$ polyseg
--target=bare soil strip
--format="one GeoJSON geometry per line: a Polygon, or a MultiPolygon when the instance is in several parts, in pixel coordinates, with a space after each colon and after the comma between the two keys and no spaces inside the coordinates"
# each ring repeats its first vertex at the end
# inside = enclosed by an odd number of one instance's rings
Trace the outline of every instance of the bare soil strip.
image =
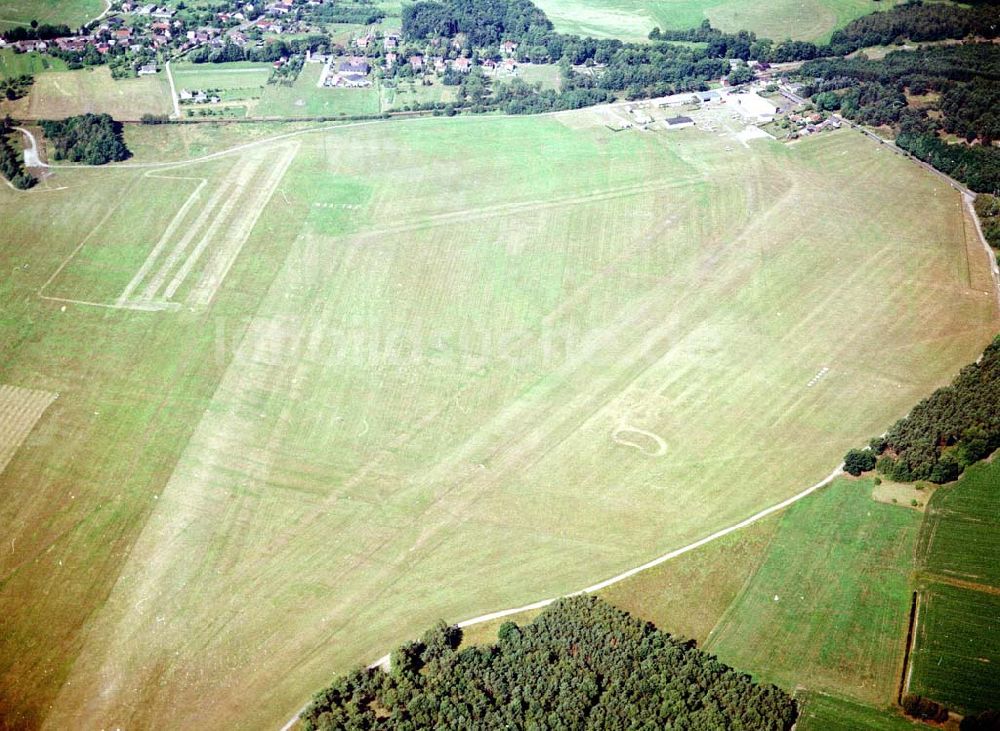
{"type": "Polygon", "coordinates": [[[9,385],[0,385],[0,472],[2,472],[49,405],[57,398],[58,394],[50,392],[25,388],[9,385]]]}

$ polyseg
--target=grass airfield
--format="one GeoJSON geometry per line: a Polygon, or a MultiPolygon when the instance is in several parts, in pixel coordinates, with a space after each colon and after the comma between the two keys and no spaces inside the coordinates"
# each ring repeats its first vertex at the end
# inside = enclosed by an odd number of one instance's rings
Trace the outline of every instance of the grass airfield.
{"type": "Polygon", "coordinates": [[[787,146],[761,139],[742,145],[706,132],[611,132],[600,109],[534,118],[459,118],[348,125],[181,167],[60,170],[44,192],[0,191],[5,227],[0,250],[0,383],[57,395],[0,474],[0,528],[12,543],[0,553],[0,706],[5,721],[47,727],[264,727],[281,724],[334,672],[377,657],[440,617],[453,621],[580,588],[745,518],[823,478],[847,448],[867,439],[978,355],[997,325],[983,251],[967,237],[960,198],[936,178],[858,135],[843,131],[787,146]],[[159,290],[187,270],[165,307],[153,312],[122,295],[163,240],[150,272],[164,272],[159,290]],[[257,219],[243,238],[209,236],[233,219],[220,201],[233,193],[257,219]],[[240,170],[272,171],[288,156],[287,169],[276,181],[240,170]]]}

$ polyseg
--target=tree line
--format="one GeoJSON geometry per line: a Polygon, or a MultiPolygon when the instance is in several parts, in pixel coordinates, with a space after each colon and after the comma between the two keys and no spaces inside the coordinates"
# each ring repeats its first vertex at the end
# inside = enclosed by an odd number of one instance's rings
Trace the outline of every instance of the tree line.
{"type": "Polygon", "coordinates": [[[130,154],[123,140],[121,123],[116,122],[107,114],[93,114],[89,113],[56,121],[42,119],[40,123],[52,150],[52,155],[55,160],[66,160],[91,165],[98,165],[127,159],[130,154]]]}
{"type": "Polygon", "coordinates": [[[845,470],[856,475],[874,468],[891,479],[902,482],[921,480],[943,483],[956,479],[966,467],[986,457],[1000,446],[1000,335],[986,349],[978,361],[963,368],[951,385],[941,388],[915,406],[909,414],[895,423],[885,435],[871,440],[867,448],[850,450],[845,457],[845,470]]]}
{"type": "Polygon", "coordinates": [[[23,165],[22,155],[10,145],[8,135],[12,133],[14,124],[13,120],[7,115],[0,123],[0,173],[15,187],[22,190],[32,188],[38,181],[26,171],[23,165]]]}
{"type": "Polygon", "coordinates": [[[510,621],[500,627],[496,644],[459,650],[461,629],[440,623],[417,641],[402,646],[392,654],[391,671],[362,670],[340,677],[316,695],[300,719],[308,731],[340,729],[586,729],[719,729],[771,731],[791,729],[798,711],[791,696],[771,685],[762,685],[692,646],[590,595],[556,601],[531,623],[521,627],[510,621]]]}

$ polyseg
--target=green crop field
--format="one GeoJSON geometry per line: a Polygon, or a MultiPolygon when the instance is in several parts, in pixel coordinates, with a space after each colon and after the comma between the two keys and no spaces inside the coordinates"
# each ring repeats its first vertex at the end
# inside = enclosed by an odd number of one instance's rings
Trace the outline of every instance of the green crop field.
{"type": "Polygon", "coordinates": [[[911,661],[909,692],[928,697],[964,714],[1000,707],[1000,595],[987,593],[949,585],[934,583],[920,593],[917,630],[911,661]]]}
{"type": "Polygon", "coordinates": [[[980,463],[968,469],[957,483],[936,491],[928,506],[927,516],[921,533],[920,552],[923,569],[928,572],[963,581],[1000,588],[1000,458],[988,463],[980,463]]]}
{"type": "Polygon", "coordinates": [[[83,113],[106,113],[121,121],[138,120],[144,114],[168,114],[172,112],[169,84],[164,73],[138,78],[115,80],[106,65],[87,69],[48,72],[37,76],[28,96],[14,102],[2,102],[0,110],[22,119],[59,119],[83,113]]]}
{"type": "Polygon", "coordinates": [[[318,88],[317,83],[322,71],[322,64],[306,64],[292,86],[267,85],[258,104],[251,110],[250,117],[284,117],[319,116],[330,117],[377,114],[380,110],[378,86],[351,89],[343,88],[318,88]]]}
{"type": "MultiPolygon", "coordinates": [[[[877,433],[980,353],[999,321],[983,282],[987,255],[965,240],[961,201],[944,182],[859,135],[844,130],[789,146],[702,133],[612,132],[601,108],[541,117],[428,118],[336,126],[183,165],[55,170],[44,192],[0,191],[0,383],[57,395],[0,474],[0,704],[8,724],[51,727],[278,728],[333,672],[374,659],[440,617],[453,621],[578,589],[737,522],[825,477],[847,449],[877,433]]],[[[887,642],[831,648],[782,614],[786,607],[825,610],[823,629],[873,621],[887,635],[896,630],[897,566],[920,514],[875,503],[852,482],[821,493],[789,514],[804,523],[775,545],[814,574],[779,573],[766,562],[753,584],[783,596],[780,605],[757,607],[750,591],[737,603],[777,636],[792,630],[784,673],[812,661],[836,683],[851,685],[835,663],[868,652],[863,669],[895,662],[887,642]],[[836,613],[832,597],[860,602],[852,613],[836,613]],[[880,527],[871,530],[859,514],[861,499],[880,527]],[[881,583],[865,592],[855,574],[881,583]]],[[[764,650],[743,648],[729,631],[718,643],[752,670],[764,650]]]]}
{"type": "Polygon", "coordinates": [[[870,500],[871,481],[855,482],[842,480],[787,510],[762,566],[714,630],[706,647],[726,663],[751,672],[762,679],[792,690],[799,685],[811,690],[825,690],[873,704],[888,704],[894,699],[902,668],[911,599],[909,576],[921,516],[916,512],[870,500]]]}
{"type": "Polygon", "coordinates": [[[864,705],[851,700],[822,693],[801,693],[796,696],[800,704],[800,715],[796,723],[796,730],[805,731],[919,731],[930,727],[908,719],[897,709],[886,708],[882,709],[864,705]]]}
{"type": "Polygon", "coordinates": [[[832,32],[853,19],[893,5],[895,0],[780,0],[768,3],[745,0],[672,0],[665,2],[653,2],[649,0],[539,0],[538,5],[543,9],[559,31],[594,37],[614,37],[632,41],[644,40],[653,26],[665,29],[683,29],[696,27],[706,18],[716,27],[726,31],[751,30],[761,36],[779,41],[788,38],[821,42],[827,40],[832,32]]]}
{"type": "Polygon", "coordinates": [[[46,24],[65,24],[74,29],[96,17],[104,10],[105,4],[100,0],[0,0],[0,31],[14,27],[27,25],[33,20],[46,24]]]}

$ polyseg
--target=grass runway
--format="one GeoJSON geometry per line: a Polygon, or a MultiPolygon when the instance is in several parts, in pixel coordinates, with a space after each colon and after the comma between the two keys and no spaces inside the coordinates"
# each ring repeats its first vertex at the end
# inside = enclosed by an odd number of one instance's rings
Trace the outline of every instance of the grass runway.
{"type": "MultiPolygon", "coordinates": [[[[765,141],[733,146],[719,135],[610,132],[594,110],[548,117],[427,119],[349,127],[305,135],[270,196],[248,196],[259,216],[209,298],[185,297],[180,308],[155,312],[50,302],[36,292],[91,231],[112,233],[131,250],[129,266],[80,269],[59,290],[115,293],[136,274],[173,219],[170,206],[146,205],[144,169],[61,170],[56,177],[67,190],[32,194],[0,191],[7,232],[0,241],[0,266],[12,274],[0,286],[0,382],[60,394],[0,476],[0,528],[17,542],[0,556],[0,705],[5,719],[53,728],[104,725],[179,727],[279,726],[334,672],[373,659],[440,617],[451,621],[577,589],[715,531],[789,496],[828,473],[846,449],[876,433],[979,353],[997,324],[990,296],[969,285],[982,262],[967,256],[961,202],[951,189],[906,161],[846,130],[788,147],[765,141]]],[[[282,143],[165,172],[222,184],[232,168],[257,155],[279,155],[282,143]]],[[[162,180],[162,193],[180,207],[191,194],[191,181],[162,180]]],[[[191,218],[210,209],[208,192],[191,205],[191,218]]]]}

